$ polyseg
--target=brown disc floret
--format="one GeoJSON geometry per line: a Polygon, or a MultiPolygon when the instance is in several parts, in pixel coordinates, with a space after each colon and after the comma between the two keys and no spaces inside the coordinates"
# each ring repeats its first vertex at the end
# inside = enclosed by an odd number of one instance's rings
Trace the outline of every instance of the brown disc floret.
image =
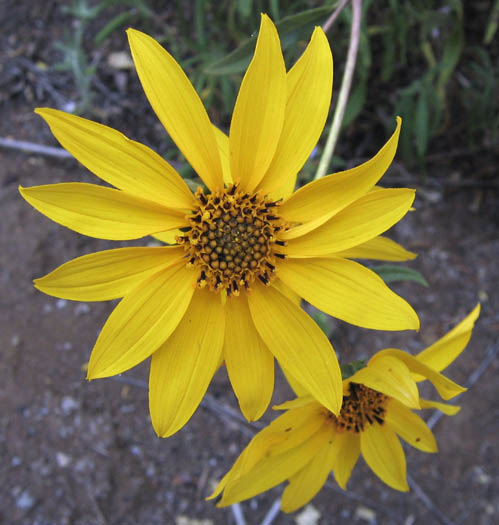
{"type": "Polygon", "coordinates": [[[358,383],[350,383],[349,388],[349,394],[343,398],[343,403],[340,414],[337,418],[333,413],[329,413],[329,417],[334,420],[337,430],[355,433],[362,432],[367,425],[371,425],[375,423],[383,424],[386,411],[386,404],[388,400],[388,396],[358,383]]]}
{"type": "Polygon", "coordinates": [[[199,267],[200,273],[197,282],[199,287],[207,286],[213,291],[226,290],[228,296],[237,295],[241,289],[248,289],[256,279],[267,285],[274,276],[276,259],[285,257],[278,249],[286,244],[275,237],[284,225],[277,212],[279,203],[257,193],[248,193],[240,190],[237,184],[231,184],[227,189],[207,194],[199,187],[195,194],[199,204],[188,217],[190,228],[176,241],[184,245],[189,266],[199,267]]]}

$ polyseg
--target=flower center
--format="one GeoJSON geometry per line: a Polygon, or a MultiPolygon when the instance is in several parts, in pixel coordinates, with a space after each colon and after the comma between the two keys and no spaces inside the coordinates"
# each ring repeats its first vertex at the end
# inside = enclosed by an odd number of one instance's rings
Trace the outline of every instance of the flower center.
{"type": "Polygon", "coordinates": [[[356,433],[362,432],[366,425],[370,425],[376,422],[381,425],[384,423],[385,407],[388,400],[388,396],[357,383],[350,383],[350,390],[349,395],[344,397],[341,411],[338,417],[330,414],[335,420],[337,430],[356,433]]]}
{"type": "Polygon", "coordinates": [[[190,227],[183,236],[177,238],[177,242],[184,245],[189,266],[194,266],[201,271],[196,285],[201,288],[207,285],[214,292],[226,290],[228,297],[232,294],[238,295],[241,288],[248,290],[252,282],[258,279],[264,284],[269,284],[275,273],[275,258],[285,259],[285,255],[278,251],[285,243],[276,239],[276,235],[285,225],[276,212],[279,203],[257,193],[250,194],[239,189],[237,184],[231,184],[227,189],[206,195],[200,187],[195,195],[199,203],[188,218],[190,227]]]}

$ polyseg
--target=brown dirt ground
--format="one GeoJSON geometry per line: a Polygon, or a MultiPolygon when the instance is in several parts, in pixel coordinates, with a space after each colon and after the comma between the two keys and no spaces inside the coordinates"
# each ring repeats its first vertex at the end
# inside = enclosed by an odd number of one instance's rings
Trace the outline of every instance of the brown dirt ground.
{"type": "MultiPolygon", "coordinates": [[[[148,418],[147,390],[111,379],[86,382],[83,369],[100,328],[114,305],[110,303],[80,304],[45,296],[34,289],[30,281],[74,257],[109,247],[110,243],[86,238],[52,223],[25,204],[17,192],[18,183],[26,186],[72,180],[94,181],[93,177],[73,161],[49,158],[4,149],[0,151],[0,480],[0,522],[26,524],[129,524],[184,523],[180,516],[208,520],[195,523],[235,524],[231,511],[203,501],[215,482],[225,473],[249,439],[243,424],[204,405],[185,428],[167,441],[155,437],[148,418]]],[[[390,334],[357,329],[336,321],[331,323],[333,343],[342,361],[370,355],[376,350],[393,345],[415,352],[440,337],[481,300],[483,311],[467,350],[448,370],[451,378],[463,384],[486,357],[497,348],[499,326],[497,285],[499,280],[498,194],[478,188],[448,191],[422,186],[413,211],[390,235],[420,256],[411,265],[428,277],[429,289],[408,282],[393,287],[414,305],[422,321],[421,333],[390,334]]],[[[321,516],[319,523],[433,524],[443,523],[488,525],[499,522],[499,484],[497,359],[493,359],[483,374],[459,401],[463,408],[457,416],[441,418],[434,430],[441,450],[436,456],[407,449],[409,473],[432,503],[425,502],[416,489],[403,495],[386,487],[359,461],[346,494],[332,483],[311,502],[321,516]]],[[[18,56],[49,60],[50,49],[42,12],[32,12],[20,3],[11,3],[12,13],[32,28],[31,36],[17,30],[14,19],[0,37],[2,57],[0,136],[55,145],[51,135],[31,110],[38,105],[55,105],[46,94],[36,94],[37,79],[19,65],[18,56]]],[[[275,489],[242,505],[248,523],[259,524],[283,488],[275,489]]],[[[238,409],[224,371],[220,371],[209,388],[212,398],[220,405],[238,409]]],[[[141,128],[133,132],[134,117],[124,108],[116,125],[136,139],[161,142],[162,136],[141,128]]],[[[124,375],[125,380],[147,380],[146,363],[124,375]]],[[[290,392],[280,377],[274,400],[285,400],[290,392]]],[[[279,514],[274,524],[295,523],[298,513],[290,516],[279,514]]],[[[58,26],[52,25],[52,36],[58,36],[58,26]]],[[[432,166],[433,173],[441,175],[439,165],[432,166]]],[[[454,171],[469,169],[463,165],[456,165],[454,171]]]]}

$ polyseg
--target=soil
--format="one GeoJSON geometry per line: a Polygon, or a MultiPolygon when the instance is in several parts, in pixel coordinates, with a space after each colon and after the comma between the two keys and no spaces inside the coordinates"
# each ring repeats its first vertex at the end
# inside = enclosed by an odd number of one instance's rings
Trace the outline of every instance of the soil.
{"type": "MultiPolygon", "coordinates": [[[[203,500],[249,441],[249,427],[220,409],[228,406],[237,414],[237,405],[223,369],[212,381],[209,399],[181,432],[166,440],[158,439],[150,426],[146,385],[148,362],[117,378],[86,382],[84,370],[95,339],[115,303],[76,303],[48,297],[34,289],[31,281],[73,257],[124,244],[86,238],[53,223],[28,206],[19,195],[16,187],[68,181],[97,181],[72,159],[61,159],[2,148],[0,152],[0,480],[0,522],[8,524],[236,524],[232,509],[217,509],[214,503],[203,500]]],[[[434,428],[440,453],[426,454],[407,447],[408,471],[417,488],[404,495],[387,488],[359,461],[345,493],[331,481],[307,508],[307,514],[278,515],[273,523],[281,525],[294,523],[469,524],[491,525],[499,522],[499,484],[497,351],[499,335],[499,274],[498,193],[476,186],[429,185],[416,178],[418,196],[412,211],[389,235],[420,256],[410,264],[428,279],[428,289],[411,282],[391,286],[414,306],[423,323],[420,333],[386,333],[359,329],[334,320],[330,322],[332,340],[342,362],[364,357],[389,345],[416,352],[437,339],[456,324],[480,301],[483,309],[467,351],[447,370],[450,377],[463,385],[486,359],[487,366],[459,401],[463,410],[455,417],[443,417],[434,428]]],[[[50,2],[17,2],[1,2],[12,16],[1,20],[0,136],[56,146],[48,129],[32,110],[38,106],[57,106],[50,89],[70,98],[72,88],[63,74],[46,74],[30,67],[38,61],[55,62],[54,39],[60,38],[65,20],[50,2]]],[[[113,99],[101,95],[101,119],[161,151],[164,136],[142,96],[133,72],[126,72],[128,102],[111,113],[113,99]]],[[[492,159],[473,157],[451,164],[445,158],[430,165],[433,177],[467,176],[468,165],[493,166],[492,159]]],[[[282,486],[240,505],[249,524],[260,524],[282,490],[282,486]]],[[[274,401],[283,401],[291,396],[282,376],[278,377],[274,401]]],[[[112,71],[104,69],[103,76],[110,90],[115,89],[112,71]]],[[[110,49],[126,49],[122,36],[109,43],[110,49]]],[[[270,421],[274,415],[269,411],[262,420],[270,421]]],[[[390,173],[383,182],[390,185],[390,173]]],[[[381,146],[382,138],[372,148],[381,146]]]]}

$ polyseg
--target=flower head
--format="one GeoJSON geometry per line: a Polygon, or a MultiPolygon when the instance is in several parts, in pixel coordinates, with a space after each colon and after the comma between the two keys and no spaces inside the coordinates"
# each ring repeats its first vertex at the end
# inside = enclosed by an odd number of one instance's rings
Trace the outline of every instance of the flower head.
{"type": "Polygon", "coordinates": [[[427,379],[432,382],[442,397],[447,400],[466,390],[439,373],[461,353],[467,344],[480,309],[479,304],[465,319],[441,339],[415,357],[396,349],[380,351],[369,361],[368,365],[344,381],[344,398],[340,415],[335,415],[310,396],[303,395],[275,408],[287,411],[257,434],[222,480],[210,499],[224,491],[220,505],[224,506],[249,498],[286,480],[290,481],[283,493],[281,508],[289,513],[304,505],[317,494],[332,470],[339,485],[345,489],[352,470],[361,454],[374,473],[393,489],[408,491],[405,455],[397,435],[412,446],[425,452],[437,452],[437,447],[434,435],[421,418],[410,409],[417,408],[437,408],[449,415],[457,414],[459,407],[420,398],[415,382],[427,379]]]}
{"type": "Polygon", "coordinates": [[[348,257],[404,260],[415,256],[381,234],[404,216],[413,202],[413,189],[372,189],[391,163],[396,149],[401,124],[376,156],[361,166],[314,181],[291,195],[298,174],[320,136],[328,114],[332,87],[332,57],[326,35],[317,27],[301,58],[286,72],[277,32],[269,18],[263,14],[254,56],[243,79],[233,113],[229,137],[212,125],[199,97],[175,59],[152,38],[136,30],[127,30],[133,58],[144,92],[161,122],[205,185],[193,194],[172,166],[147,147],[106,126],[53,109],[37,109],[61,144],[92,172],[115,188],[81,183],[66,183],[19,189],[26,200],[47,217],[82,234],[112,240],[136,239],[149,235],[175,240],[173,246],[111,249],[74,259],[34,282],[36,287],[47,294],[71,300],[98,301],[122,298],[101,331],[89,360],[88,379],[120,374],[151,356],[150,409],[154,428],[160,436],[169,436],[183,426],[197,408],[217,368],[224,362],[242,410],[248,419],[258,419],[265,410],[273,392],[275,356],[327,409],[339,414],[342,396],[341,375],[335,354],[325,335],[292,298],[298,295],[331,315],[363,327],[391,330],[417,329],[420,323],[412,307],[389,289],[377,275],[348,257]]]}

